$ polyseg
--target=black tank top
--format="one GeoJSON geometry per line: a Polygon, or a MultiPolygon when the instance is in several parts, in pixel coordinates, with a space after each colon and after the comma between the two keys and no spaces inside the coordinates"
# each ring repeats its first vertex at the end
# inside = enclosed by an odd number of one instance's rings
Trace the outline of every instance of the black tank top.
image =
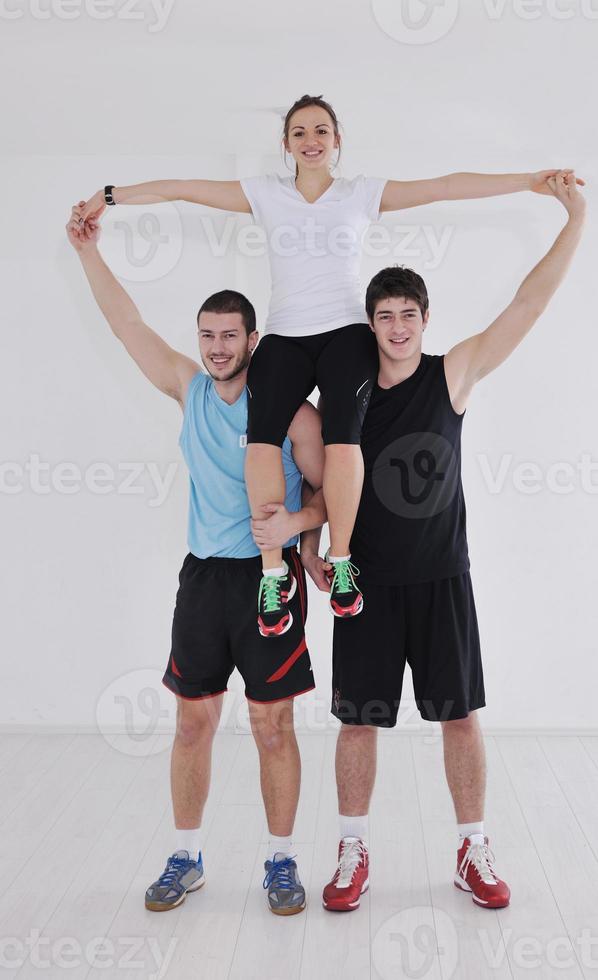
{"type": "Polygon", "coordinates": [[[444,369],[444,356],[423,355],[413,375],[387,390],[374,385],[362,433],[362,448],[365,464],[365,480],[351,546],[352,558],[368,580],[380,584],[413,584],[455,576],[470,568],[466,535],[466,513],[461,477],[461,433],[463,417],[455,412],[450,400],[444,369]]]}

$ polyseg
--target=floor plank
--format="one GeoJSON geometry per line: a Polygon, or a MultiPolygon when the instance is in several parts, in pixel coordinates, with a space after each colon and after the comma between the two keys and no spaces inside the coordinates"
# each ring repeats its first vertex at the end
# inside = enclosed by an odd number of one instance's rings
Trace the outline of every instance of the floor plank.
{"type": "Polygon", "coordinates": [[[313,980],[318,977],[343,980],[368,980],[370,976],[370,933],[369,892],[362,897],[360,908],[349,914],[329,912],[323,909],[321,897],[323,887],[332,876],[336,867],[339,837],[338,824],[338,809],[334,770],[336,735],[326,735],[326,745],[318,810],[316,840],[314,845],[310,895],[308,901],[300,976],[301,980],[313,980]]]}
{"type": "MultiPolygon", "coordinates": [[[[206,885],[196,893],[190,894],[183,905],[166,913],[156,913],[145,910],[144,895],[148,885],[158,877],[165,865],[168,856],[175,850],[174,823],[169,795],[168,772],[170,761],[170,743],[164,760],[157,801],[162,814],[160,822],[141,859],[107,932],[107,937],[123,955],[127,937],[137,937],[142,944],[135,954],[134,962],[140,965],[120,964],[118,971],[118,980],[137,980],[141,976],[149,978],[163,966],[166,970],[165,976],[182,976],[170,962],[179,942],[178,928],[185,929],[185,923],[204,914],[204,899],[212,888],[217,869],[212,844],[213,835],[219,835],[218,815],[220,803],[243,738],[231,732],[219,732],[214,741],[211,785],[202,823],[203,842],[202,846],[206,875],[206,885]]],[[[94,980],[106,975],[102,968],[90,969],[88,976],[94,980]]]]}
{"type": "MultiPolygon", "coordinates": [[[[383,980],[404,976],[422,976],[429,980],[443,980],[441,970],[424,845],[413,755],[410,737],[397,738],[380,731],[378,742],[378,776],[370,812],[370,883],[371,963],[372,977],[379,977],[383,980]]],[[[442,946],[448,944],[444,936],[442,946]]]]}
{"type": "Polygon", "coordinates": [[[34,736],[30,733],[5,733],[0,736],[0,771],[5,767],[7,763],[15,757],[21,750],[34,736]]]}
{"type": "MultiPolygon", "coordinates": [[[[505,980],[512,977],[497,911],[477,907],[469,895],[456,888],[453,881],[456,864],[457,841],[456,822],[453,806],[444,775],[442,738],[438,734],[434,737],[412,736],[411,741],[420,810],[425,857],[428,871],[433,925],[437,932],[438,948],[443,951],[440,960],[443,975],[457,975],[460,980],[505,980]],[[480,942],[480,929],[486,944],[485,949],[480,942]],[[489,951],[493,953],[492,963],[488,963],[489,951]]],[[[492,798],[493,787],[489,786],[489,802],[492,798]]]]}
{"type": "Polygon", "coordinates": [[[533,842],[564,925],[560,933],[552,937],[553,944],[541,955],[558,958],[558,943],[562,944],[564,960],[568,958],[572,949],[578,965],[585,977],[586,969],[581,956],[580,940],[585,929],[598,939],[598,862],[537,739],[528,737],[500,737],[499,748],[527,825],[530,838],[533,842]]]}

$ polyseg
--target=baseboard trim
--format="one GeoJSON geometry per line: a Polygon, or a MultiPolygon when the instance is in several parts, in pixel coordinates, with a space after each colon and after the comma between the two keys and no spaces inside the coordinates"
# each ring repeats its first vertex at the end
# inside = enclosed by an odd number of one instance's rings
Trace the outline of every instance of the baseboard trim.
{"type": "MultiPolygon", "coordinates": [[[[123,725],[103,726],[101,731],[94,725],[37,724],[37,725],[0,723],[0,736],[16,734],[47,735],[126,735],[131,733],[123,725]]],[[[598,737],[598,727],[576,728],[559,727],[551,728],[530,726],[526,728],[506,726],[495,727],[481,725],[483,733],[486,737],[499,736],[519,737],[523,736],[586,737],[598,737]]],[[[419,725],[399,726],[393,729],[379,729],[382,737],[407,737],[420,736],[433,737],[441,732],[440,723],[423,723],[419,725]]],[[[301,735],[334,736],[341,724],[331,722],[328,726],[315,729],[297,725],[296,732],[301,735]]],[[[220,731],[249,736],[250,731],[244,728],[227,725],[222,725],[220,731]]],[[[156,729],[147,735],[175,735],[173,726],[156,729]]]]}

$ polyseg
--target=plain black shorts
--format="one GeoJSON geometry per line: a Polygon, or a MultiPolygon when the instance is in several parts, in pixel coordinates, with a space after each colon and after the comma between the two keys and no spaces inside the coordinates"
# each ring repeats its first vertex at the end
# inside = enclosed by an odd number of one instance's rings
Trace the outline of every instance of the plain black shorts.
{"type": "Polygon", "coordinates": [[[162,683],[183,699],[198,700],[224,692],[233,669],[237,667],[244,680],[246,697],[250,700],[264,703],[287,699],[314,688],[313,674],[305,639],[304,627],[307,610],[307,595],[305,574],[295,548],[283,550],[284,557],[297,579],[297,589],[289,604],[294,623],[288,632],[278,637],[262,638],[257,625],[257,595],[262,572],[261,557],[245,559],[214,558],[200,559],[189,552],[181,569],[172,629],[172,648],[162,683]]]}
{"type": "Polygon", "coordinates": [[[259,343],[250,362],[247,385],[250,397],[248,401],[248,443],[263,443],[281,446],[296,411],[317,386],[322,396],[322,434],[324,443],[359,444],[363,422],[379,367],[376,339],[367,323],[349,325],[326,333],[293,338],[269,333],[259,343]]]}
{"type": "Polygon", "coordinates": [[[364,601],[363,611],[353,619],[335,619],[333,649],[332,713],[345,724],[395,727],[400,702],[405,662],[411,667],[416,704],[423,719],[430,721],[442,721],[465,718],[471,711],[486,706],[478,627],[473,591],[469,571],[455,577],[413,585],[383,586],[363,583],[364,601]]]}

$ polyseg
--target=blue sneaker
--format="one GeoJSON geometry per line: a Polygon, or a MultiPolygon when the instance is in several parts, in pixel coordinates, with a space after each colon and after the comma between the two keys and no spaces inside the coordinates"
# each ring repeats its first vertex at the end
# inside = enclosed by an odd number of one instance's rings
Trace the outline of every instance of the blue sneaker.
{"type": "Polygon", "coordinates": [[[147,890],[145,896],[145,908],[154,911],[162,911],[177,907],[184,901],[187,893],[197,890],[204,884],[205,880],[202,858],[200,853],[197,861],[191,860],[188,850],[178,850],[169,857],[164,871],[161,875],[147,890]]]}
{"type": "Polygon", "coordinates": [[[295,861],[281,853],[276,853],[272,861],[266,860],[264,867],[266,872],[263,887],[268,890],[268,900],[271,911],[278,915],[290,915],[298,913],[304,909],[306,904],[305,891],[299,879],[295,861]]]}

